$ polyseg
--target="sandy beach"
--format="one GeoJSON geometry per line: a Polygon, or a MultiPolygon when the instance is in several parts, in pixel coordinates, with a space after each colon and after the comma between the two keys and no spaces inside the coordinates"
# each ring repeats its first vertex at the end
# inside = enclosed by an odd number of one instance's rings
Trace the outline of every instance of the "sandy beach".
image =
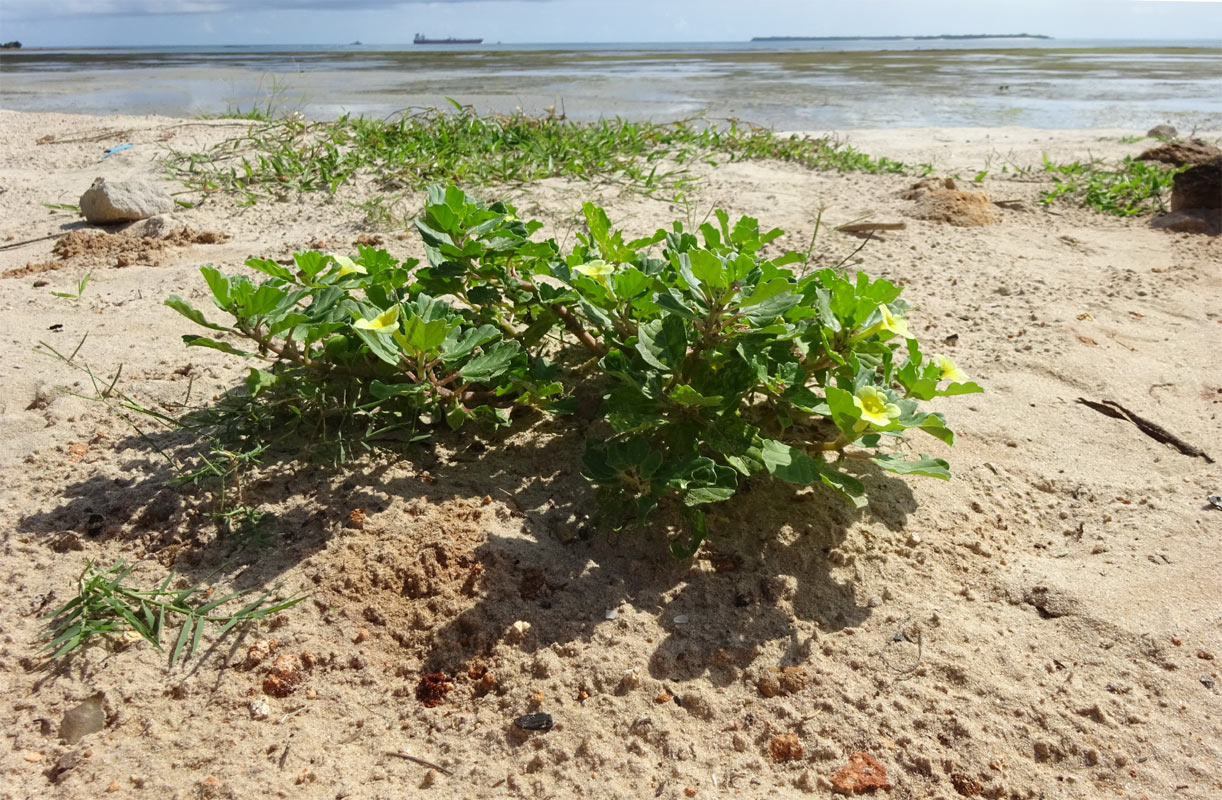
{"type": "MultiPolygon", "coordinates": [[[[938,400],[960,436],[956,447],[919,443],[952,463],[954,480],[881,479],[860,515],[818,491],[761,481],[720,511],[707,547],[691,562],[673,562],[658,539],[636,534],[582,538],[594,497],[580,473],[581,436],[549,420],[499,436],[438,437],[395,456],[371,455],[336,469],[290,461],[268,464],[243,488],[245,500],[275,515],[265,546],[252,552],[219,535],[203,490],[166,483],[174,474],[147,441],[99,401],[85,373],[37,351],[44,342],[94,373],[154,409],[207,403],[241,383],[246,371],[235,357],[181,344],[193,326],[162,303],[172,293],[208,307],[200,264],[235,273],[249,256],[281,259],[309,247],[346,253],[374,240],[398,258],[423,255],[417,235],[372,227],[358,204],[378,190],[371,183],[246,207],[169,182],[159,161],[170,148],[193,152],[246,129],[245,121],[0,111],[0,511],[0,579],[8,590],[0,614],[0,798],[543,798],[827,797],[854,753],[869,753],[885,769],[888,798],[1206,800],[1222,796],[1222,604],[1222,513],[1205,499],[1222,492],[1222,467],[1205,457],[1188,455],[1083,402],[1119,404],[1214,458],[1222,458],[1222,238],[1151,229],[1148,216],[1114,217],[1070,204],[1041,205],[1041,160],[1121,159],[1155,144],[1140,129],[920,128],[851,131],[848,141],[868,153],[922,164],[989,198],[998,221],[976,228],[914,217],[910,175],[816,172],[773,161],[704,165],[687,208],[613,187],[557,179],[474,194],[507,198],[546,226],[540,235],[571,239],[581,202],[594,199],[631,236],[721,208],[787,231],[777,246],[804,250],[823,207],[816,264],[836,265],[864,243],[834,227],[864,218],[906,225],[877,235],[848,263],[903,284],[916,335],[949,353],[986,393],[938,400]],[[242,629],[174,668],[149,644],[112,641],[50,664],[40,654],[41,616],[70,599],[86,563],[134,562],[133,581],[153,586],[170,571],[221,590],[270,587],[309,598],[280,616],[242,629]],[[74,204],[95,178],[152,178],[194,205],[171,216],[194,234],[163,242],[123,234],[61,260],[55,237],[92,226],[51,204],[74,204]],[[63,714],[100,692],[105,725],[71,744],[59,735],[63,714]],[[302,663],[303,682],[283,698],[265,692],[273,661],[250,657],[260,647],[302,663]],[[441,704],[427,708],[416,696],[421,676],[438,673],[454,685],[441,704]],[[509,723],[535,710],[552,713],[556,727],[531,734],[509,723]],[[80,299],[54,297],[90,275],[80,299]]],[[[137,416],[144,432],[182,442],[137,416]]],[[[1222,131],[1194,132],[1216,144],[1222,131]]]]}

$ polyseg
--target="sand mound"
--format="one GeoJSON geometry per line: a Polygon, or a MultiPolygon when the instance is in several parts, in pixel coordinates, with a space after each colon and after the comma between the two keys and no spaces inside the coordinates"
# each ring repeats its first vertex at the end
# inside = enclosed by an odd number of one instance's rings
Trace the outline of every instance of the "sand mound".
{"type": "Polygon", "coordinates": [[[101,268],[140,265],[158,266],[162,264],[165,254],[171,249],[197,244],[220,244],[230,239],[228,234],[212,231],[196,231],[185,227],[164,237],[130,236],[91,230],[75,230],[59,239],[52,248],[53,260],[28,263],[22,267],[4,272],[0,277],[17,278],[72,267],[101,268]]]}
{"type": "Polygon", "coordinates": [[[906,199],[915,201],[915,208],[908,213],[915,218],[944,222],[959,227],[975,227],[989,225],[998,221],[1000,215],[984,194],[958,190],[953,180],[948,178],[943,180],[925,179],[913,185],[900,196],[906,199]]]}

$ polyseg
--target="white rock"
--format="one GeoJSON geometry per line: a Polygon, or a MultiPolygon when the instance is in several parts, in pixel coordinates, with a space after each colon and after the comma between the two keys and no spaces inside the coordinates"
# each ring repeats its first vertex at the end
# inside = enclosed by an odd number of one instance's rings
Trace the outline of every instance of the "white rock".
{"type": "Polygon", "coordinates": [[[176,207],[174,201],[164,189],[153,182],[144,180],[108,181],[104,178],[97,178],[92,185],[80,198],[79,207],[88,222],[96,224],[140,220],[173,211],[176,207]]]}
{"type": "Polygon", "coordinates": [[[264,697],[258,697],[249,704],[249,710],[252,718],[256,720],[262,720],[268,718],[271,711],[269,701],[264,697]]]}

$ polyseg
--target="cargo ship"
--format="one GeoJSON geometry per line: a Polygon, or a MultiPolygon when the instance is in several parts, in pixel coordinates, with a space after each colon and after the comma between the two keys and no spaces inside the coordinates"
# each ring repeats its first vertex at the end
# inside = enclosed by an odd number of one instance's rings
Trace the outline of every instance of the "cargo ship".
{"type": "Polygon", "coordinates": [[[417,33],[414,38],[413,43],[417,45],[448,45],[471,44],[482,44],[483,38],[463,39],[450,37],[443,39],[431,39],[421,34],[417,33]]]}

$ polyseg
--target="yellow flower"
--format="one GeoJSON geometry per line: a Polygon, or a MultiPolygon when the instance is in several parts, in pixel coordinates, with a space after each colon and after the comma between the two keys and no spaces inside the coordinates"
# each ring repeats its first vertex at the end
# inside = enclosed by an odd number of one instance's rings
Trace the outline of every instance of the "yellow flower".
{"type": "Polygon", "coordinates": [[[604,285],[607,285],[608,279],[616,270],[614,264],[608,264],[602,260],[593,260],[585,264],[574,267],[575,271],[592,278],[604,285]]]}
{"type": "Polygon", "coordinates": [[[365,319],[358,319],[353,324],[354,328],[380,333],[392,333],[398,329],[399,305],[395,306],[371,320],[365,319]]]}
{"type": "Polygon", "coordinates": [[[349,257],[332,253],[327,254],[338,264],[340,268],[336,277],[341,278],[350,274],[357,274],[366,275],[368,271],[362,266],[357,264],[349,257]]]}
{"type": "Polygon", "coordinates": [[[932,359],[941,370],[941,374],[940,379],[947,380],[954,382],[966,382],[969,378],[963,371],[959,369],[949,357],[944,355],[933,355],[932,359]]]}
{"type": "Polygon", "coordinates": [[[854,395],[853,402],[861,412],[861,420],[881,427],[889,426],[892,421],[900,416],[901,410],[897,405],[888,402],[888,398],[882,391],[870,386],[863,386],[854,395]]]}
{"type": "Polygon", "coordinates": [[[893,314],[888,306],[884,304],[879,306],[879,310],[882,316],[881,329],[905,338],[914,338],[908,329],[906,320],[902,317],[893,314]]]}

